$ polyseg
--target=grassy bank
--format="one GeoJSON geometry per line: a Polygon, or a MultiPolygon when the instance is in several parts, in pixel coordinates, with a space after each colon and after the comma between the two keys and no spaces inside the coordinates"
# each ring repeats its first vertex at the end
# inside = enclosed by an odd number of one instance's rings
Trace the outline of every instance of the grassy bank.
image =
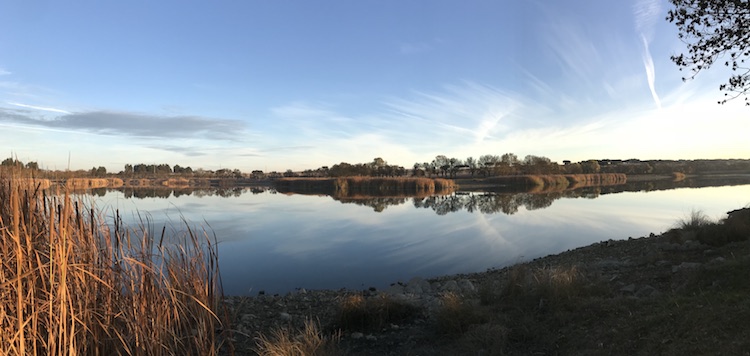
{"type": "Polygon", "coordinates": [[[73,200],[67,195],[45,196],[40,188],[26,180],[11,178],[2,180],[0,191],[0,253],[3,257],[0,270],[0,355],[122,355],[211,355],[217,353],[223,313],[219,312],[221,293],[215,243],[207,234],[187,228],[170,236],[153,234],[145,224],[132,229],[123,225],[117,215],[109,225],[102,218],[103,211],[86,208],[83,202],[73,200]]]}
{"type": "Polygon", "coordinates": [[[561,191],[586,187],[597,186],[608,186],[625,184],[627,181],[627,175],[619,173],[604,173],[600,174],[575,174],[553,175],[530,175],[502,176],[487,178],[481,181],[484,185],[503,186],[514,188],[521,188],[526,192],[531,192],[536,193],[561,191]]]}
{"type": "Polygon", "coordinates": [[[400,177],[396,178],[380,177],[340,177],[338,178],[283,178],[275,181],[274,186],[281,192],[296,192],[326,194],[340,196],[349,196],[364,195],[368,196],[410,194],[450,194],[458,187],[453,180],[436,178],[438,179],[418,177],[400,177]]]}

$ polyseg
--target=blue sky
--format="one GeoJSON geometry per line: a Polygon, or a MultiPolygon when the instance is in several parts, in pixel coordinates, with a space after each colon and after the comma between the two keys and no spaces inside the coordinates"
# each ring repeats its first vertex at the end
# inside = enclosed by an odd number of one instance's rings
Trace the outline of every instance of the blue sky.
{"type": "Polygon", "coordinates": [[[750,158],[746,135],[750,126],[750,111],[740,99],[722,106],[715,103],[724,96],[718,89],[729,73],[719,66],[686,83],[668,56],[685,51],[673,25],[663,20],[670,5],[661,0],[480,1],[16,1],[0,0],[0,147],[24,162],[33,160],[50,169],[66,169],[69,154],[71,170],[103,165],[110,171],[120,171],[126,163],[165,163],[210,169],[228,168],[273,171],[312,169],[341,162],[369,162],[376,157],[407,167],[442,154],[463,159],[488,154],[544,155],[555,161],[597,158],[650,159],[750,158]]]}

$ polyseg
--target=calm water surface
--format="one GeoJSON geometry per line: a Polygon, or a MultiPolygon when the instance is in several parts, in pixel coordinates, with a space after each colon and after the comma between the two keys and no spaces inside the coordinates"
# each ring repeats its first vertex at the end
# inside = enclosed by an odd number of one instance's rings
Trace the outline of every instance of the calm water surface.
{"type": "Polygon", "coordinates": [[[193,225],[210,228],[219,240],[220,267],[226,293],[233,295],[257,294],[260,290],[270,293],[284,293],[298,288],[322,289],[385,287],[396,281],[405,281],[415,276],[430,277],[439,275],[482,271],[610,239],[624,239],[662,232],[674,226],[678,219],[687,217],[692,210],[701,210],[713,218],[722,218],[727,211],[746,206],[750,201],[750,185],[679,189],[648,192],[631,192],[603,195],[596,198],[562,198],[549,204],[539,203],[516,206],[510,216],[497,209],[482,208],[487,199],[466,209],[466,202],[477,198],[477,194],[424,200],[402,199],[405,203],[378,207],[343,203],[326,196],[287,195],[268,191],[257,193],[245,188],[228,197],[196,193],[165,198],[130,199],[120,191],[110,191],[94,200],[94,204],[110,212],[119,209],[125,220],[135,221],[137,213],[148,218],[159,231],[165,223],[169,229],[181,229],[182,216],[193,225]]]}

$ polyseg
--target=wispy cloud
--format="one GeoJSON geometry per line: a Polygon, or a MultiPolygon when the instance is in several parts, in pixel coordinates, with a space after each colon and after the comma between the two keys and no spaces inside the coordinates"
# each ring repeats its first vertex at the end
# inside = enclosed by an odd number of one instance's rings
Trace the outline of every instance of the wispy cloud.
{"type": "Polygon", "coordinates": [[[446,86],[444,92],[436,93],[417,92],[413,98],[407,99],[401,98],[391,100],[385,104],[391,109],[394,121],[403,123],[408,126],[419,127],[418,131],[406,130],[406,132],[426,132],[429,137],[449,136],[456,142],[462,142],[475,144],[490,139],[508,129],[507,121],[510,115],[520,105],[519,100],[512,95],[493,87],[469,82],[459,86],[446,86]]]}
{"type": "MultiPolygon", "coordinates": [[[[123,112],[97,111],[67,114],[50,119],[42,118],[29,114],[22,114],[8,110],[0,110],[0,122],[21,124],[29,126],[80,131],[106,135],[129,136],[153,138],[182,138],[197,137],[213,139],[225,139],[232,140],[239,139],[245,127],[244,123],[236,120],[216,119],[197,116],[173,116],[167,117],[123,112]]],[[[43,110],[50,108],[42,108],[25,105],[21,107],[43,110]]],[[[62,112],[52,110],[45,111],[62,112]]]]}
{"type": "Polygon", "coordinates": [[[635,18],[635,26],[637,31],[645,37],[646,41],[650,42],[653,36],[656,22],[660,20],[661,8],[660,2],[657,0],[637,0],[634,5],[633,9],[635,18]]]}
{"type": "Polygon", "coordinates": [[[601,57],[599,50],[586,31],[580,24],[553,18],[550,19],[549,30],[546,37],[547,43],[553,52],[564,72],[569,72],[575,75],[575,79],[589,81],[598,74],[594,70],[600,67],[601,57]]]}
{"type": "Polygon", "coordinates": [[[0,76],[4,75],[8,75],[12,74],[12,73],[8,71],[3,68],[0,68],[0,76]]]}
{"type": "Polygon", "coordinates": [[[634,6],[635,28],[641,37],[643,45],[643,50],[642,57],[644,66],[646,73],[649,89],[657,107],[661,109],[661,101],[655,87],[655,69],[654,64],[649,47],[651,39],[653,35],[655,25],[659,18],[661,11],[661,7],[658,0],[638,0],[634,6]]]}
{"type": "Polygon", "coordinates": [[[655,87],[655,69],[653,61],[646,38],[642,36],[644,48],[644,51],[642,56],[647,78],[648,85],[652,96],[657,107],[657,108],[661,108],[661,101],[655,87]]]}
{"type": "Polygon", "coordinates": [[[12,102],[8,102],[7,104],[19,107],[37,110],[52,112],[66,114],[72,114],[68,111],[64,110],[50,107],[46,107],[30,105],[12,102]]]}

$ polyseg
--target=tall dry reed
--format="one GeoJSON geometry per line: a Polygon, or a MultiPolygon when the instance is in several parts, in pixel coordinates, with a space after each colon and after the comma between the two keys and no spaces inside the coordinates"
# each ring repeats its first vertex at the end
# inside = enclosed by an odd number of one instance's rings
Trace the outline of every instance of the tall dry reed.
{"type": "Polygon", "coordinates": [[[107,224],[96,209],[86,207],[66,194],[47,197],[41,187],[13,177],[1,181],[0,194],[0,355],[217,355],[223,337],[216,331],[222,329],[223,313],[218,312],[222,297],[215,242],[205,233],[199,233],[187,227],[177,236],[154,236],[144,225],[133,229],[124,226],[116,213],[112,226],[107,224]]]}

